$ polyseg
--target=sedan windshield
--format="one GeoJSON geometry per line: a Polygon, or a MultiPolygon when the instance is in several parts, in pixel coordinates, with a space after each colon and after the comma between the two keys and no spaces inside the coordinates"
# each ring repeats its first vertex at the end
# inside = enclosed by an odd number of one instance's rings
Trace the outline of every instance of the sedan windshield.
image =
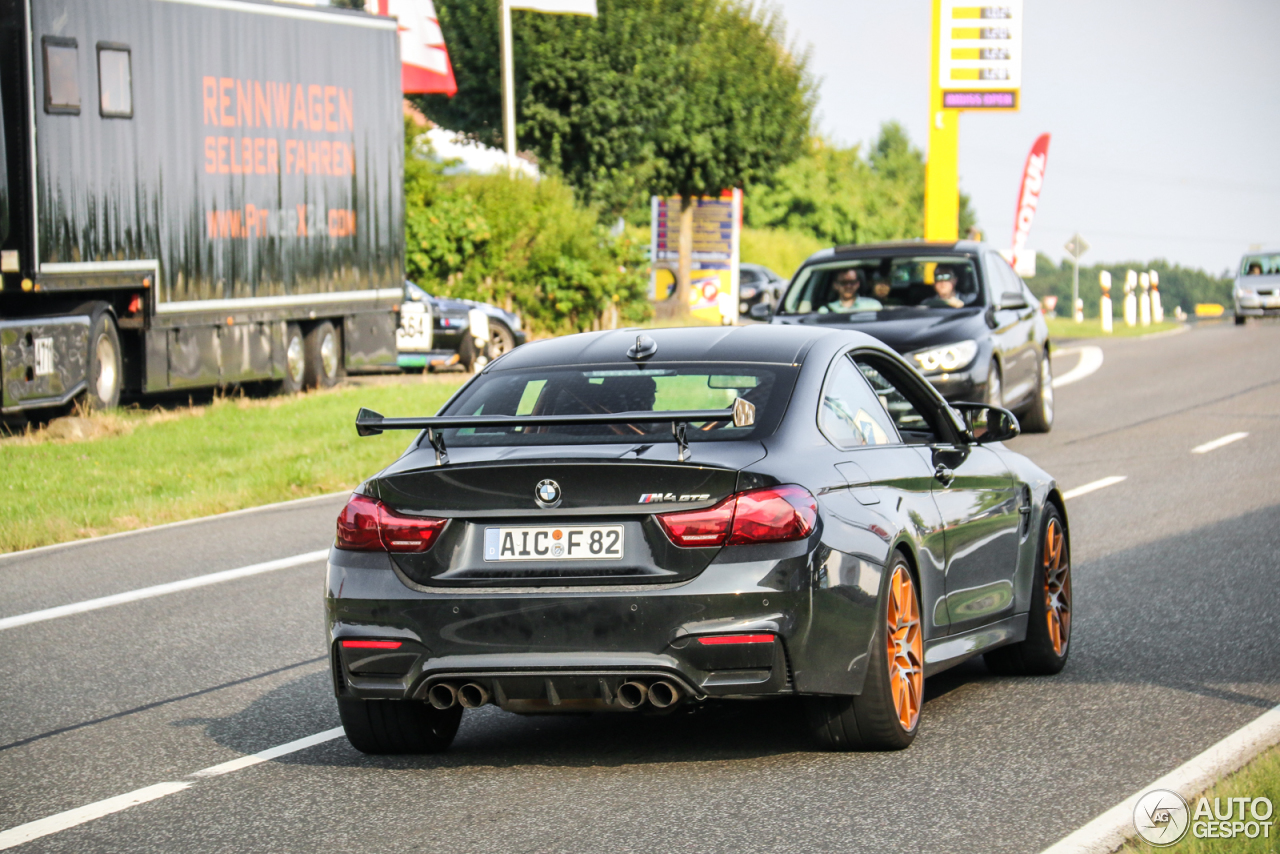
{"type": "MultiPolygon", "coordinates": [[[[531,369],[483,374],[465,389],[443,415],[571,415],[692,410],[731,410],[738,397],[756,407],[755,425],[736,428],[730,420],[688,424],[687,441],[742,439],[762,435],[776,426],[794,380],[793,367],[716,363],[712,364],[675,364],[663,367],[627,366],[531,369]]],[[[444,431],[450,446],[579,444],[586,443],[650,443],[674,441],[670,422],[632,424],[622,421],[603,425],[553,425],[465,428],[444,431]]]]}
{"type": "Polygon", "coordinates": [[[1248,255],[1243,260],[1240,275],[1244,276],[1251,275],[1280,275],[1280,253],[1261,255],[1248,255]]]}
{"type": "Polygon", "coordinates": [[[913,255],[814,264],[800,271],[793,286],[788,290],[781,314],[848,314],[886,310],[925,308],[960,308],[982,304],[981,290],[972,259],[962,256],[917,256],[913,255]]]}

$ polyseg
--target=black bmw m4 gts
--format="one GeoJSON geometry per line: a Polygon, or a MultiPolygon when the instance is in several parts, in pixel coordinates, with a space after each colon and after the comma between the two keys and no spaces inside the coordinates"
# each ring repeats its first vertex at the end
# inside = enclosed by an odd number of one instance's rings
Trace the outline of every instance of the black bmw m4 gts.
{"type": "Polygon", "coordinates": [[[869,335],[840,329],[755,326],[590,333],[525,345],[498,359],[457,392],[437,417],[386,417],[361,409],[358,432],[410,429],[419,433],[400,459],[359,487],[340,516],[329,560],[326,601],[335,690],[345,731],[354,747],[370,753],[427,752],[448,747],[464,711],[491,703],[515,713],[670,711],[711,701],[799,696],[818,743],[833,749],[895,749],[909,746],[919,728],[924,679],[981,653],[998,674],[1052,674],[1062,669],[1069,653],[1072,611],[1068,529],[1062,496],[1051,476],[1001,443],[1019,432],[1014,415],[982,404],[948,404],[907,362],[869,335]]]}

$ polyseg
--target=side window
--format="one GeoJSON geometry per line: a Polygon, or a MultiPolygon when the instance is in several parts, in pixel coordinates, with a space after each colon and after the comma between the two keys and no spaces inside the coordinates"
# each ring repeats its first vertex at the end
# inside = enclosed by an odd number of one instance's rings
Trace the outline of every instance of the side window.
{"type": "Polygon", "coordinates": [[[43,38],[45,98],[45,113],[78,115],[80,111],[80,99],[78,73],[78,49],[76,39],[47,36],[43,38]]]}
{"type": "Polygon", "coordinates": [[[100,115],[104,117],[121,118],[131,118],[133,114],[132,100],[131,53],[128,46],[101,42],[97,44],[99,80],[100,115]]]}
{"type": "Polygon", "coordinates": [[[901,441],[882,399],[877,397],[848,356],[841,356],[829,372],[823,391],[818,420],[820,430],[833,444],[842,449],[871,445],[897,444],[901,441]]]}
{"type": "Polygon", "coordinates": [[[887,366],[874,356],[860,355],[855,360],[858,368],[890,416],[903,441],[910,444],[917,444],[935,441],[937,433],[936,414],[928,398],[912,388],[906,380],[897,376],[891,365],[887,366]]]}

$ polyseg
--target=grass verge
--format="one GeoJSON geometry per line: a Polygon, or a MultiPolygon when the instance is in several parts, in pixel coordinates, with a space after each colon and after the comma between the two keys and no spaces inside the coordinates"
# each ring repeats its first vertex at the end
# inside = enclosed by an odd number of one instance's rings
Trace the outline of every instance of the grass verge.
{"type": "MultiPolygon", "coordinates": [[[[1268,798],[1276,809],[1280,810],[1280,747],[1273,747],[1205,793],[1212,811],[1214,798],[1221,798],[1221,808],[1226,811],[1226,799],[1231,797],[1268,798]]],[[[1157,848],[1142,841],[1131,842],[1122,848],[1120,854],[1153,854],[1157,852],[1173,852],[1179,854],[1270,854],[1280,851],[1280,841],[1275,837],[1280,825],[1280,815],[1272,815],[1269,837],[1252,839],[1242,836],[1230,839],[1196,839],[1190,830],[1182,840],[1173,846],[1157,848]]],[[[1199,797],[1190,800],[1188,804],[1194,815],[1199,797]]]]}
{"type": "Polygon", "coordinates": [[[1136,337],[1163,332],[1178,328],[1184,324],[1169,321],[1144,327],[1140,326],[1130,327],[1125,325],[1122,318],[1116,319],[1113,324],[1113,332],[1107,333],[1102,330],[1100,318],[1090,318],[1078,323],[1068,318],[1056,317],[1046,319],[1051,340],[1081,339],[1106,337],[1111,338],[1136,337]]]}
{"type": "Polygon", "coordinates": [[[351,488],[395,459],[407,444],[408,434],[398,431],[361,439],[354,430],[355,413],[362,405],[389,415],[434,414],[465,378],[445,375],[411,383],[348,387],[285,398],[251,399],[222,398],[206,406],[150,411],[118,410],[89,417],[97,437],[82,442],[53,439],[47,429],[0,440],[0,461],[6,476],[0,490],[0,552],[7,552],[351,488]]]}

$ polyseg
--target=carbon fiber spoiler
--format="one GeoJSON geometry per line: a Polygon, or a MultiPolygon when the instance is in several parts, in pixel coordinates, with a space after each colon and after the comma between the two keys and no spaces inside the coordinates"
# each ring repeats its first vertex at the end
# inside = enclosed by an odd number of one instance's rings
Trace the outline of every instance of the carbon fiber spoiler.
{"type": "Polygon", "coordinates": [[[448,429],[486,427],[514,427],[612,425],[670,423],[674,437],[680,446],[680,462],[690,457],[685,432],[686,424],[702,422],[732,422],[737,428],[755,424],[755,406],[738,397],[730,409],[708,410],[642,411],[611,413],[564,415],[516,415],[441,416],[389,418],[366,408],[360,408],[355,421],[358,436],[378,435],[386,430],[425,430],[437,456],[438,465],[448,461],[442,431],[448,429]]]}

